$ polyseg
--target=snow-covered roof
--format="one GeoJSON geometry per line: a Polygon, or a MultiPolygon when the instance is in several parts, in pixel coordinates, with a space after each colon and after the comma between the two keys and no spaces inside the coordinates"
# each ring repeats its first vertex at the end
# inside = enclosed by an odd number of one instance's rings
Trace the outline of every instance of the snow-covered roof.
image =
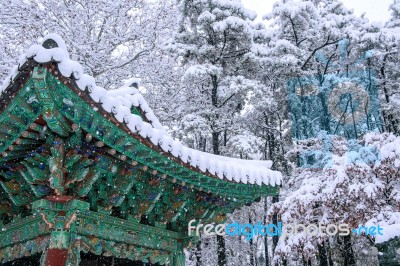
{"type": "Polygon", "coordinates": [[[120,123],[125,123],[132,133],[141,135],[139,136],[149,139],[153,144],[159,146],[163,151],[171,153],[175,157],[204,173],[208,173],[230,181],[262,185],[280,185],[282,177],[280,172],[271,170],[272,162],[268,161],[245,160],[226,157],[211,154],[188,148],[172,138],[166,131],[158,120],[137,88],[129,87],[132,82],[126,82],[125,85],[118,89],[108,91],[101,87],[97,86],[93,77],[83,73],[83,68],[78,62],[71,60],[68,53],[64,42],[60,36],[56,34],[51,34],[46,36],[42,39],[42,43],[50,39],[56,42],[59,47],[45,48],[41,45],[34,45],[29,48],[26,54],[19,59],[19,65],[14,67],[10,76],[5,81],[0,89],[0,95],[9,86],[13,79],[17,76],[19,67],[26,63],[30,58],[39,63],[57,62],[59,72],[65,77],[70,78],[72,75],[78,88],[83,91],[87,89],[92,100],[100,104],[106,112],[111,113],[120,123]],[[149,123],[145,121],[139,116],[131,113],[131,106],[139,108],[142,112],[149,123]]]}

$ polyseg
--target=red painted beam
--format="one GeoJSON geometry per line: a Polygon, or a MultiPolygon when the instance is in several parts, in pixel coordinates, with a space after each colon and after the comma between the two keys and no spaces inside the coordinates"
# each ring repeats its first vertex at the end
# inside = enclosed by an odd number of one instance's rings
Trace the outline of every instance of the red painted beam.
{"type": "Polygon", "coordinates": [[[49,248],[47,251],[45,266],[62,266],[66,265],[68,254],[68,250],[66,249],[49,248]]]}

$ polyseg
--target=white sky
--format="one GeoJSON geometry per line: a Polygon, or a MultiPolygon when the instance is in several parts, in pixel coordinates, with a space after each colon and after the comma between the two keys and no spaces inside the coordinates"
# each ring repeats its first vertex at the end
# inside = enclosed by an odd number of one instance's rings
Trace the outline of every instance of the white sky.
{"type": "MultiPolygon", "coordinates": [[[[372,22],[376,21],[379,22],[383,22],[387,20],[390,16],[389,7],[393,0],[342,0],[345,6],[350,9],[354,9],[355,14],[360,15],[365,12],[368,19],[372,22]]],[[[241,0],[246,8],[257,12],[258,15],[257,20],[260,20],[262,16],[272,11],[272,7],[276,0],[241,0]]]]}

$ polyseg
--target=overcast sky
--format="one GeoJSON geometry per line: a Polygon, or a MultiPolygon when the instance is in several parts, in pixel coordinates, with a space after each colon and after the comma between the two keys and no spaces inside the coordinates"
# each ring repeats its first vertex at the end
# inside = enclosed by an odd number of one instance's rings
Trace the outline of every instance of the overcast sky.
{"type": "MultiPolygon", "coordinates": [[[[365,12],[367,18],[371,21],[385,22],[389,18],[390,14],[388,10],[390,5],[394,0],[341,0],[347,8],[354,9],[355,14],[360,15],[365,12]]],[[[273,4],[277,0],[242,0],[242,2],[245,6],[247,8],[257,12],[258,16],[258,20],[264,15],[271,12],[273,4]]]]}

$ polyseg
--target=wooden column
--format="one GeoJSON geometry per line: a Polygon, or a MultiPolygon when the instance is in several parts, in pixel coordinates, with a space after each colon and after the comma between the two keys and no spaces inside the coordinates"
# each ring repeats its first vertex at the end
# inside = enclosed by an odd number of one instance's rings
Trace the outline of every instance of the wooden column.
{"type": "Polygon", "coordinates": [[[183,252],[184,251],[181,251],[176,253],[171,256],[171,262],[170,266],[185,266],[185,256],[183,252]]]}
{"type": "Polygon", "coordinates": [[[175,247],[175,251],[171,254],[170,265],[171,266],[185,266],[185,255],[183,251],[183,247],[186,246],[187,246],[188,239],[178,239],[175,247]]]}
{"type": "Polygon", "coordinates": [[[50,242],[49,246],[42,259],[42,265],[46,266],[57,265],[67,265],[68,255],[68,249],[70,242],[69,231],[60,231],[62,232],[53,231],[51,234],[50,242]]]}

